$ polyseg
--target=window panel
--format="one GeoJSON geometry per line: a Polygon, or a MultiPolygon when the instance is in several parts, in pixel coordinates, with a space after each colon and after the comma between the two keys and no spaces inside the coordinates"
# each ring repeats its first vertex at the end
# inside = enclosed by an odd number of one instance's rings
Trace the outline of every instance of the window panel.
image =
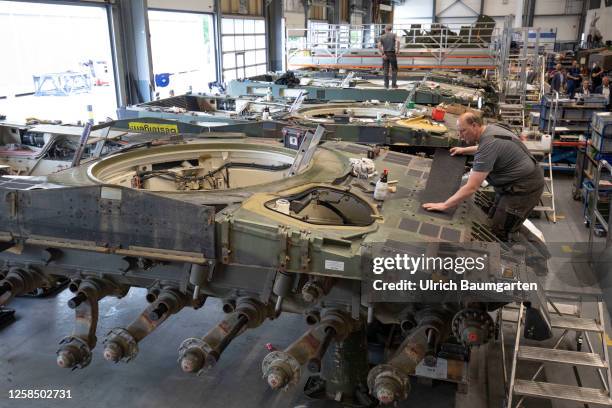
{"type": "Polygon", "coordinates": [[[248,36],[245,36],[244,39],[245,49],[249,50],[250,49],[255,49],[256,47],[256,43],[255,39],[256,37],[252,35],[248,36]]]}
{"type": "Polygon", "coordinates": [[[237,78],[250,77],[261,73],[265,73],[267,68],[266,63],[267,59],[266,54],[265,24],[263,20],[249,19],[233,19],[233,26],[232,24],[233,35],[223,37],[223,47],[224,56],[223,60],[224,80],[227,81],[237,78]],[[226,51],[236,51],[228,53],[226,51]],[[245,64],[250,66],[245,68],[245,64]]]}
{"type": "Polygon", "coordinates": [[[257,49],[261,49],[266,48],[265,36],[261,35],[258,35],[256,38],[256,47],[257,49]]]}
{"type": "Polygon", "coordinates": [[[246,65],[256,64],[256,52],[254,51],[248,51],[245,53],[245,57],[246,65]]]}
{"type": "Polygon", "coordinates": [[[233,19],[223,18],[222,21],[222,33],[225,34],[230,34],[234,33],[234,21],[233,19]]]}
{"type": "Polygon", "coordinates": [[[236,63],[235,53],[224,53],[223,58],[223,68],[235,68],[235,61],[236,63]]]}
{"type": "Polygon", "coordinates": [[[257,75],[257,68],[253,66],[254,67],[247,67],[245,71],[246,77],[252,77],[257,75]]]}
{"type": "Polygon", "coordinates": [[[235,69],[230,69],[232,70],[225,70],[224,73],[224,78],[226,82],[229,81],[236,79],[236,73],[235,69]]]}
{"type": "Polygon", "coordinates": [[[266,51],[264,50],[259,50],[257,51],[256,52],[256,56],[255,60],[257,64],[264,63],[266,62],[266,51]]]}
{"type": "Polygon", "coordinates": [[[247,34],[255,33],[255,20],[249,20],[251,19],[247,20],[244,20],[244,33],[247,34]]]}
{"type": "Polygon", "coordinates": [[[244,24],[242,19],[236,19],[234,22],[234,33],[236,34],[240,34],[244,33],[244,24]]]}
{"type": "Polygon", "coordinates": [[[222,36],[222,48],[223,52],[229,51],[233,51],[235,50],[234,45],[234,36],[230,35],[224,35],[226,36],[222,36]]]}

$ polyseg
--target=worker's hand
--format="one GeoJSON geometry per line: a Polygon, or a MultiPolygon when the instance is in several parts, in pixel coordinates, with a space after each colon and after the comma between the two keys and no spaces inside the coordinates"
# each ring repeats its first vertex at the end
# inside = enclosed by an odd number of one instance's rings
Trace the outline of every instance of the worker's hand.
{"type": "Polygon", "coordinates": [[[450,155],[452,156],[459,155],[463,155],[464,153],[464,148],[460,147],[452,147],[450,150],[450,155]]]}
{"type": "Polygon", "coordinates": [[[438,211],[442,212],[448,210],[449,208],[450,207],[445,204],[447,203],[425,203],[421,206],[425,209],[429,211],[438,211]]]}
{"type": "Polygon", "coordinates": [[[387,55],[383,54],[382,57],[385,61],[386,60],[388,59],[387,55]]]}

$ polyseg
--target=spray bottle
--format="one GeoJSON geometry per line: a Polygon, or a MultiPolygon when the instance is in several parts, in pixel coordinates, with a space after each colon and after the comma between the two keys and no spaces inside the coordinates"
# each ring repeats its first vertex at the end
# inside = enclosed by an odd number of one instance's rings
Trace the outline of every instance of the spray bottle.
{"type": "Polygon", "coordinates": [[[376,184],[374,192],[374,199],[377,200],[381,201],[385,200],[386,197],[388,192],[388,182],[387,184],[388,176],[388,169],[384,169],[384,170],[379,180],[376,184]]]}

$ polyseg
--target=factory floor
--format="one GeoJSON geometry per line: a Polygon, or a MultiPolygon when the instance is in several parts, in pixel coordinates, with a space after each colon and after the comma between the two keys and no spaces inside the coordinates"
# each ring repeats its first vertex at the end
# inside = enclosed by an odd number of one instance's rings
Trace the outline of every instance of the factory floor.
{"type": "MultiPolygon", "coordinates": [[[[11,305],[17,312],[17,321],[0,331],[0,408],[26,407],[31,408],[111,407],[116,406],[151,408],[175,406],[239,408],[252,407],[334,407],[334,403],[308,400],[301,392],[304,381],[287,392],[273,392],[261,377],[261,361],[267,353],[266,342],[282,349],[299,337],[306,327],[302,317],[288,314],[240,336],[229,346],[216,367],[199,377],[185,374],[177,366],[177,350],[184,338],[201,336],[222,317],[219,301],[210,301],[200,310],[185,310],[168,321],[140,344],[138,358],[127,364],[112,364],[102,359],[100,343],[110,328],[127,326],[145,307],[144,291],[133,290],[123,299],[106,299],[101,302],[98,330],[99,343],[93,354],[93,361],[86,369],[71,371],[59,368],[54,362],[59,339],[71,333],[75,313],[65,306],[71,295],[67,290],[56,296],[42,299],[18,298],[11,305]],[[10,400],[7,395],[10,389],[70,389],[72,400],[10,400]]],[[[502,407],[503,392],[500,348],[496,342],[473,353],[468,393],[456,393],[454,384],[421,385],[414,379],[408,400],[400,403],[398,407],[457,408],[479,408],[502,407]]],[[[534,221],[550,242],[571,241],[586,242],[588,230],[582,225],[582,204],[571,199],[571,177],[558,176],[555,183],[558,211],[561,216],[555,225],[543,219],[534,221]]],[[[546,286],[562,291],[566,280],[557,278],[553,269],[547,278],[546,286]]],[[[547,372],[546,377],[552,382],[557,377],[568,377],[561,371],[547,372]]],[[[532,400],[526,407],[550,407],[548,402],[532,400]]],[[[519,367],[519,374],[525,376],[531,367],[519,367]]],[[[557,408],[583,405],[553,405],[557,408]]],[[[564,269],[562,263],[552,268],[564,269]]],[[[585,385],[593,379],[587,378],[585,385]]]]}

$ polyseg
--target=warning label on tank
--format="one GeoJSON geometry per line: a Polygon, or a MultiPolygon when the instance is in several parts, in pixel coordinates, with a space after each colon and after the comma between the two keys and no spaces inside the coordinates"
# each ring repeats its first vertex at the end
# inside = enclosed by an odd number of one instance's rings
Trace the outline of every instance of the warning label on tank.
{"type": "Polygon", "coordinates": [[[329,260],[325,260],[325,269],[328,270],[344,271],[344,262],[338,261],[329,260]]]}
{"type": "Polygon", "coordinates": [[[131,130],[142,131],[146,132],[167,133],[178,134],[178,124],[161,124],[155,123],[133,122],[129,122],[127,127],[131,130]]]}

